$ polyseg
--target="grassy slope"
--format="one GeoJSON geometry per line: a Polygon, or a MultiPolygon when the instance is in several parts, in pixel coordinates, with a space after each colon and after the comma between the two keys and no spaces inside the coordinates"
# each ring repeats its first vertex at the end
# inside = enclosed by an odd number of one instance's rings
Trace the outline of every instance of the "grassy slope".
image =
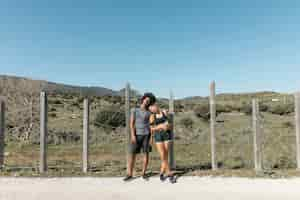
{"type": "MultiPolygon", "coordinates": [[[[225,113],[218,116],[218,121],[223,121],[217,124],[217,158],[224,175],[239,175],[253,176],[253,153],[251,125],[251,116],[243,115],[239,113],[225,113]]],[[[210,148],[209,125],[208,123],[196,117],[192,111],[181,113],[176,113],[175,130],[176,136],[175,153],[177,164],[179,169],[193,175],[203,175],[208,174],[217,175],[221,172],[209,172],[203,169],[209,168],[210,164],[210,148]],[[181,122],[181,118],[190,117],[194,121],[193,128],[184,128],[181,122]]],[[[282,169],[288,169],[295,168],[295,138],[293,122],[293,114],[284,116],[275,115],[268,113],[262,113],[263,119],[263,124],[262,128],[264,136],[263,155],[264,167],[270,170],[274,170],[279,167],[282,169]]],[[[123,174],[125,170],[126,142],[126,137],[123,129],[112,132],[95,126],[91,123],[91,139],[93,143],[90,149],[90,155],[92,175],[99,176],[119,176],[123,174]]],[[[69,99],[65,99],[61,96],[50,96],[49,115],[49,131],[58,132],[63,132],[81,135],[82,123],[82,106],[77,96],[69,99]],[[61,104],[54,104],[55,99],[61,101],[61,104]],[[51,116],[51,113],[55,113],[56,117],[51,116]],[[79,106],[73,104],[79,102],[79,106]]],[[[57,145],[49,145],[48,152],[49,173],[45,175],[62,176],[81,175],[81,150],[82,148],[81,139],[76,142],[57,145]]],[[[6,169],[1,173],[4,175],[11,175],[16,173],[20,175],[38,175],[37,172],[39,156],[39,147],[38,145],[9,141],[6,150],[7,153],[5,161],[6,169]],[[17,171],[16,167],[24,168],[17,171]]],[[[225,105],[236,104],[240,102],[251,100],[252,96],[247,95],[243,96],[235,95],[231,96],[221,95],[218,98],[218,103],[225,105]]],[[[91,116],[92,123],[96,114],[100,109],[111,105],[111,102],[96,97],[92,103],[91,116]]],[[[151,169],[157,171],[159,168],[159,158],[154,147],[154,151],[151,155],[151,169]]],[[[298,175],[294,170],[285,170],[284,172],[276,171],[275,175],[298,175]]],[[[264,94],[262,99],[281,98],[279,94],[264,94]]],[[[137,167],[137,171],[141,170],[141,162],[139,159],[137,167]]],[[[289,95],[287,101],[292,101],[289,95]]],[[[196,104],[199,101],[193,100],[196,104]]]]}

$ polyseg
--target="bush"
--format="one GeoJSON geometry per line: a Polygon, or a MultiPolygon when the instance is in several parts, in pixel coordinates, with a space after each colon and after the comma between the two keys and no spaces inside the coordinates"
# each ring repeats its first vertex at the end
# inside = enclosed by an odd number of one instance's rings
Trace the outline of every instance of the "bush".
{"type": "Polygon", "coordinates": [[[57,116],[57,114],[55,113],[49,113],[49,116],[52,118],[56,118],[57,116]]]}
{"type": "Polygon", "coordinates": [[[265,104],[259,104],[259,108],[260,112],[268,112],[269,110],[269,106],[265,104]]]}
{"type": "Polygon", "coordinates": [[[118,110],[112,109],[108,109],[100,111],[99,111],[96,116],[94,123],[95,126],[100,127],[114,128],[123,126],[124,128],[126,119],[125,118],[125,113],[118,110]]]}
{"type": "Polygon", "coordinates": [[[291,122],[289,121],[285,121],[287,122],[283,122],[283,126],[286,128],[293,128],[294,126],[295,125],[291,122]]]}
{"type": "Polygon", "coordinates": [[[245,163],[244,159],[240,156],[233,156],[235,157],[225,159],[223,164],[226,168],[231,169],[238,169],[245,168],[245,163]]]}
{"type": "Polygon", "coordinates": [[[174,111],[177,112],[182,112],[184,110],[184,106],[178,102],[175,101],[174,106],[174,111]]]}
{"type": "Polygon", "coordinates": [[[74,102],[70,105],[74,107],[80,108],[80,103],[76,102],[74,102]]]}
{"type": "Polygon", "coordinates": [[[244,113],[247,115],[251,115],[252,113],[252,106],[248,104],[244,104],[240,107],[239,112],[244,113]]]}
{"type": "Polygon", "coordinates": [[[277,161],[277,162],[273,164],[272,168],[275,169],[285,169],[294,168],[296,164],[294,163],[296,162],[292,161],[294,160],[286,156],[281,155],[277,161]]]}
{"type": "Polygon", "coordinates": [[[270,108],[270,112],[273,114],[282,115],[286,115],[291,113],[294,112],[294,105],[292,104],[287,104],[285,105],[277,105],[270,108]]]}
{"type": "Polygon", "coordinates": [[[53,101],[53,104],[56,104],[59,105],[64,103],[60,100],[57,99],[53,101]]]}
{"type": "Polygon", "coordinates": [[[180,120],[180,124],[181,124],[186,128],[192,128],[194,124],[194,121],[189,117],[185,117],[180,120]]]}
{"type": "Polygon", "coordinates": [[[229,105],[225,105],[217,104],[216,108],[216,112],[219,113],[228,113],[233,111],[233,107],[229,105]]]}
{"type": "Polygon", "coordinates": [[[48,140],[48,144],[54,144],[56,145],[70,143],[76,143],[80,142],[81,136],[79,132],[65,131],[54,130],[50,130],[49,133],[48,140]]]}
{"type": "Polygon", "coordinates": [[[202,105],[195,106],[194,110],[194,114],[195,113],[197,117],[201,118],[207,121],[209,120],[210,116],[209,104],[200,104],[202,105]]]}
{"type": "Polygon", "coordinates": [[[62,101],[58,99],[53,99],[55,100],[51,99],[47,102],[50,104],[61,105],[64,103],[62,101]]]}
{"type": "Polygon", "coordinates": [[[57,109],[52,107],[52,109],[51,107],[49,111],[52,112],[56,112],[57,110],[57,109]]]}

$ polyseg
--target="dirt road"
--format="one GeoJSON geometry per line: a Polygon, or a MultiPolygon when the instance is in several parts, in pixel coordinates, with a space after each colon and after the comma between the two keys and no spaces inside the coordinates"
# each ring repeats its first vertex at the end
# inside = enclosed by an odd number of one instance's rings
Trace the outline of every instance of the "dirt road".
{"type": "Polygon", "coordinates": [[[125,183],[119,178],[0,178],[0,200],[116,200],[120,199],[125,200],[166,200],[170,199],[187,200],[198,199],[209,200],[222,200],[226,199],[231,200],[260,200],[264,199],[279,200],[300,200],[300,178],[288,179],[279,179],[275,180],[267,179],[226,178],[194,177],[183,177],[179,179],[177,183],[173,185],[167,182],[161,183],[157,177],[153,177],[147,182],[139,178],[129,183],[125,183]]]}

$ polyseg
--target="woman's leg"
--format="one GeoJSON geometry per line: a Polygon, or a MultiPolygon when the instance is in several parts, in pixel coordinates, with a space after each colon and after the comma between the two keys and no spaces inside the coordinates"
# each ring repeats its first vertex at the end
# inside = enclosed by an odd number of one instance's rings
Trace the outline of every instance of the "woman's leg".
{"type": "Polygon", "coordinates": [[[173,175],[173,173],[171,171],[170,166],[168,161],[169,159],[169,149],[170,143],[171,142],[167,141],[163,143],[165,156],[165,168],[167,175],[173,175]]]}
{"type": "Polygon", "coordinates": [[[168,177],[169,177],[169,181],[173,184],[176,183],[176,178],[170,168],[170,166],[168,160],[170,142],[169,141],[165,141],[167,142],[164,142],[164,146],[166,155],[166,161],[165,159],[166,165],[165,163],[166,168],[166,172],[168,177]]]}
{"type": "Polygon", "coordinates": [[[165,157],[165,152],[164,143],[162,142],[158,142],[160,143],[156,143],[157,149],[159,153],[161,160],[161,167],[160,172],[162,175],[165,171],[165,161],[164,163],[165,157]]]}

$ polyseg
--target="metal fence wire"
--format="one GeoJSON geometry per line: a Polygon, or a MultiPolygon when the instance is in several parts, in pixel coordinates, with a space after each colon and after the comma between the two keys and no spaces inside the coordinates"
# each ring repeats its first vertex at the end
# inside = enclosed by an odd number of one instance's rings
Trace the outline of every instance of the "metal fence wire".
{"type": "Polygon", "coordinates": [[[69,98],[66,96],[58,94],[48,94],[48,137],[47,158],[48,170],[63,172],[68,170],[71,171],[80,171],[82,166],[82,137],[83,115],[83,111],[82,98],[69,98]]]}
{"type": "Polygon", "coordinates": [[[23,100],[15,101],[15,104],[5,104],[5,133],[4,140],[5,144],[4,153],[4,168],[8,171],[19,171],[23,170],[36,171],[38,166],[39,158],[39,148],[37,144],[39,133],[39,106],[35,103],[38,102],[38,98],[32,95],[31,101],[26,101],[29,99],[25,98],[23,100]]]}
{"type": "Polygon", "coordinates": [[[296,168],[296,145],[295,122],[295,117],[294,108],[288,108],[294,105],[294,103],[292,100],[286,100],[283,102],[279,102],[273,101],[265,102],[266,105],[268,105],[268,112],[260,112],[260,120],[262,139],[262,161],[264,169],[285,169],[296,168]]]}
{"type": "MultiPolygon", "coordinates": [[[[261,138],[262,169],[289,169],[297,167],[296,157],[297,153],[296,143],[295,108],[295,99],[292,95],[274,98],[274,94],[265,94],[263,98],[257,99],[259,110],[257,118],[259,127],[254,127],[253,100],[256,96],[250,94],[245,96],[219,94],[213,97],[216,111],[215,125],[215,155],[218,168],[227,169],[250,169],[254,168],[256,161],[254,157],[254,132],[258,131],[261,138]]],[[[126,168],[129,132],[126,128],[126,113],[128,109],[124,95],[121,96],[89,96],[89,135],[88,140],[89,172],[107,176],[120,176],[126,174],[126,168]]],[[[48,112],[47,163],[49,172],[60,173],[81,173],[84,164],[83,155],[84,100],[88,97],[78,95],[49,93],[48,98],[48,112]]],[[[191,170],[212,169],[212,149],[211,118],[210,97],[189,100],[175,100],[174,108],[170,108],[169,99],[159,99],[158,104],[162,109],[174,110],[174,150],[176,170],[191,170]]],[[[9,171],[27,169],[38,173],[40,161],[40,96],[36,94],[33,99],[20,99],[13,104],[7,101],[5,112],[5,137],[4,168],[9,171]]],[[[150,156],[149,171],[159,171],[161,161],[154,143],[150,156]]],[[[139,107],[140,94],[130,91],[130,108],[139,107]]],[[[138,157],[135,168],[138,173],[142,170],[142,158],[138,157]]]]}

